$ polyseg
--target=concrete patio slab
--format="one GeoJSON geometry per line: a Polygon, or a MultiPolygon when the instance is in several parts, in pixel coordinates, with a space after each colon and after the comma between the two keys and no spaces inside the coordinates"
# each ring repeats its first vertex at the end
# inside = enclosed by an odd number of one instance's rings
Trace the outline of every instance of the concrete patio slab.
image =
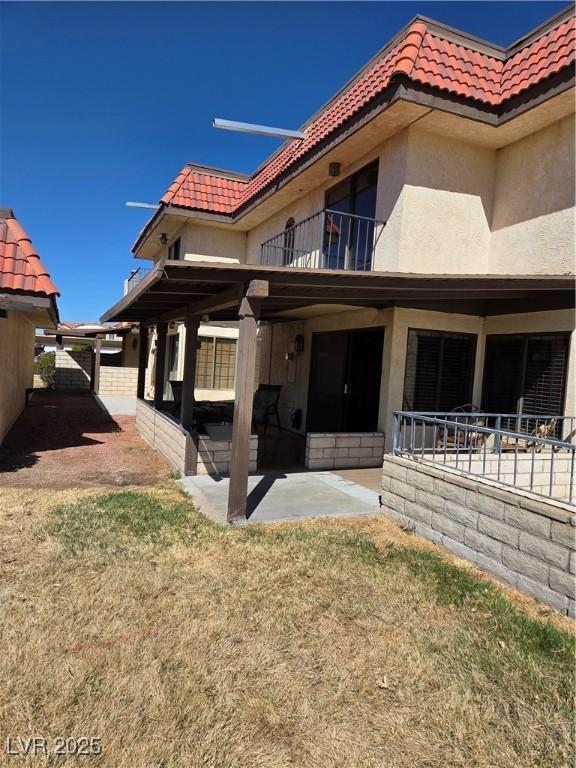
{"type": "Polygon", "coordinates": [[[93,396],[102,409],[106,411],[111,415],[136,415],[136,404],[137,400],[136,396],[124,395],[107,395],[102,394],[93,396]]]}
{"type": "MultiPolygon", "coordinates": [[[[379,510],[378,492],[331,472],[299,472],[295,473],[268,472],[250,476],[248,480],[248,523],[286,522],[324,517],[344,517],[377,514],[379,510]]],[[[191,495],[199,509],[210,519],[220,524],[225,524],[229,482],[228,478],[216,478],[206,474],[184,478],[179,481],[185,491],[191,495]]]]}

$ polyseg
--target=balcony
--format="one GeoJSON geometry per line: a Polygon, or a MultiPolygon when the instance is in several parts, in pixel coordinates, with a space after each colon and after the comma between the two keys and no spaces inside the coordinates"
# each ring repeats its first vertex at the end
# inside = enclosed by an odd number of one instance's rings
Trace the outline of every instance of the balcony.
{"type": "Polygon", "coordinates": [[[150,271],[150,269],[146,269],[141,267],[138,267],[130,272],[129,276],[125,279],[124,284],[124,295],[128,294],[133,288],[143,280],[150,271]]]}
{"type": "Polygon", "coordinates": [[[260,264],[268,266],[340,270],[369,271],[374,268],[374,256],[386,223],[374,219],[331,210],[322,210],[303,220],[294,224],[261,244],[260,264]]]}

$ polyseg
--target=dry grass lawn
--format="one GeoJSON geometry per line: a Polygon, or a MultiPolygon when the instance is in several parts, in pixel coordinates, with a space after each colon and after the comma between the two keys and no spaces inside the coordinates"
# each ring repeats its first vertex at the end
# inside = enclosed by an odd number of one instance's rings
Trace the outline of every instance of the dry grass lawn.
{"type": "Polygon", "coordinates": [[[512,600],[489,580],[438,556],[436,549],[402,533],[384,519],[318,522],[280,527],[219,529],[206,522],[171,485],[110,492],[2,490],[0,521],[0,677],[0,737],[57,736],[98,736],[103,742],[99,758],[0,757],[0,765],[99,765],[114,768],[438,768],[459,767],[505,768],[570,766],[573,762],[573,638],[568,623],[528,601],[512,600]]]}

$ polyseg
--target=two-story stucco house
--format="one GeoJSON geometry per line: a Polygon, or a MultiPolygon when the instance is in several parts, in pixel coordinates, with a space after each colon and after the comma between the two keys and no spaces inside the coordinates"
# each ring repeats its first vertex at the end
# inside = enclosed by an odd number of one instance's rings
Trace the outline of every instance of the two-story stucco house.
{"type": "Polygon", "coordinates": [[[35,335],[35,328],[39,326],[55,328],[58,323],[57,290],[26,232],[10,208],[0,208],[0,444],[25,406],[27,390],[33,388],[35,335]]]}
{"type": "MultiPolygon", "coordinates": [[[[135,244],[134,256],[154,262],[149,273],[103,319],[139,321],[145,338],[150,327],[158,329],[154,398],[145,400],[146,353],[140,359],[138,427],[183,472],[230,471],[229,519],[244,516],[247,474],[257,461],[256,436],[251,436],[253,397],[257,384],[279,386],[279,416],[288,440],[301,435],[303,464],[311,469],[380,465],[393,446],[395,411],[445,414],[454,410],[555,417],[575,413],[576,356],[574,343],[574,85],[575,19],[569,10],[506,49],[420,17],[408,25],[303,126],[304,139],[290,139],[251,176],[189,164],[177,175],[135,244]],[[211,440],[198,418],[193,387],[199,320],[240,321],[233,427],[229,443],[211,440]],[[181,412],[166,416],[164,405],[167,324],[182,319],[187,329],[181,412]]],[[[546,436],[565,437],[547,426],[546,436]]]]}

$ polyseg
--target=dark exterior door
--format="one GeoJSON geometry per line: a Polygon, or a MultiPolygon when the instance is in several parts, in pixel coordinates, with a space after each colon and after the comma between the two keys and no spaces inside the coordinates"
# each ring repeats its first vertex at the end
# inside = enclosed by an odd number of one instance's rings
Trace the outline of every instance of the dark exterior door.
{"type": "Polygon", "coordinates": [[[343,331],[313,334],[312,343],[307,420],[307,432],[367,432],[376,430],[378,417],[384,332],[383,328],[343,331]]]}
{"type": "Polygon", "coordinates": [[[314,432],[334,432],[343,431],[344,405],[344,392],[346,380],[347,346],[347,332],[331,332],[327,333],[314,333],[312,337],[311,362],[307,416],[307,431],[314,432]]]}
{"type": "Polygon", "coordinates": [[[382,361],[384,332],[383,328],[349,332],[348,342],[348,365],[347,388],[345,399],[345,432],[371,432],[377,430],[378,415],[382,372],[382,361]]]}

